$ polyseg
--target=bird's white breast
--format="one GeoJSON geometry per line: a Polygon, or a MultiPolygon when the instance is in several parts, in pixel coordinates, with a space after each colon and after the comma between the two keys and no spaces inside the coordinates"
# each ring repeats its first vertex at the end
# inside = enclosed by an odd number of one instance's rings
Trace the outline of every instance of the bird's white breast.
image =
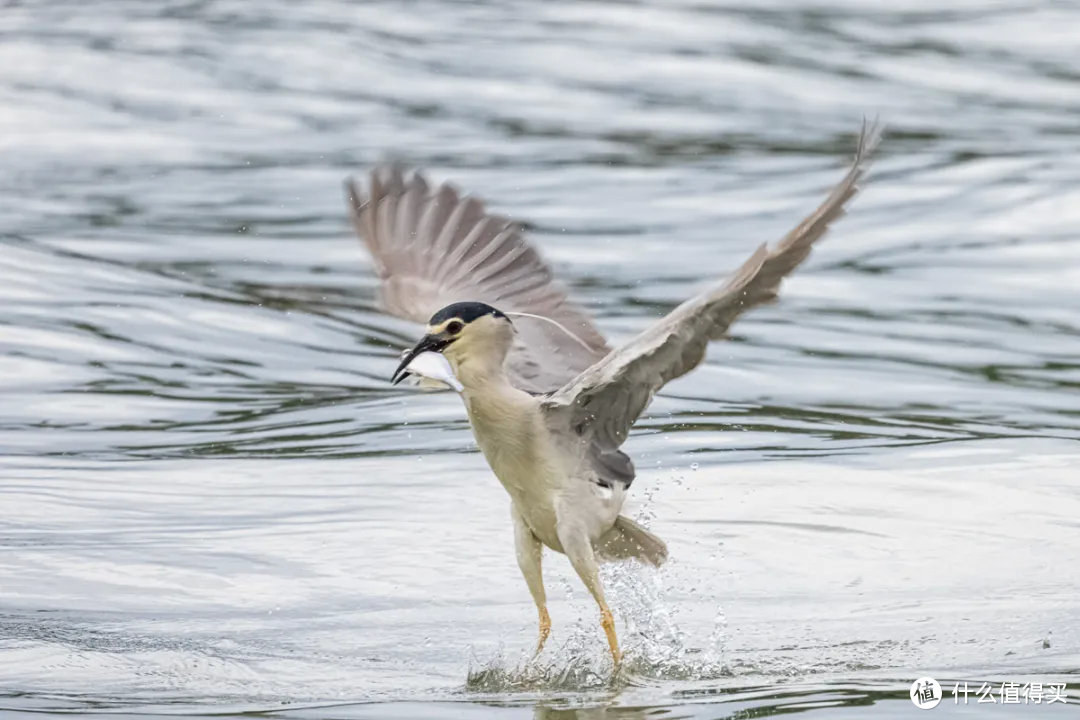
{"type": "Polygon", "coordinates": [[[559,462],[560,454],[552,445],[551,439],[541,417],[536,400],[527,394],[516,390],[506,394],[490,393],[479,397],[466,395],[466,403],[471,424],[479,447],[499,480],[534,533],[547,545],[560,549],[555,530],[557,501],[568,485],[570,478],[559,462]]]}
{"type": "Polygon", "coordinates": [[[625,489],[619,485],[613,489],[603,487],[578,474],[580,470],[580,456],[557,443],[546,426],[537,400],[528,394],[513,389],[506,393],[465,394],[471,424],[479,446],[497,477],[510,495],[518,511],[536,536],[547,546],[561,552],[562,547],[556,530],[560,515],[580,527],[595,541],[611,527],[625,499],[625,489]]]}

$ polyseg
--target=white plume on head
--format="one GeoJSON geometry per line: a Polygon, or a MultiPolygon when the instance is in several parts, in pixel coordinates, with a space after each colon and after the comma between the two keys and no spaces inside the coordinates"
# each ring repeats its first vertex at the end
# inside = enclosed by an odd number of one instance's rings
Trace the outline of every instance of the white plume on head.
{"type": "Polygon", "coordinates": [[[545,316],[524,312],[508,311],[504,311],[504,315],[511,316],[526,317],[541,320],[549,323],[557,327],[588,351],[592,352],[592,347],[582,339],[556,320],[545,316]]]}

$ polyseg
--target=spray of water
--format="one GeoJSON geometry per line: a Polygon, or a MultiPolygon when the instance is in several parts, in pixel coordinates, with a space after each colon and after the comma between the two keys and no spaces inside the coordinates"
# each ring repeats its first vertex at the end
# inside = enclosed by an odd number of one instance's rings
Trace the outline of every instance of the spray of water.
{"type": "MultiPolygon", "coordinates": [[[[618,673],[612,673],[607,651],[591,614],[580,617],[559,634],[566,639],[557,645],[550,645],[541,656],[534,658],[529,650],[515,660],[501,650],[488,660],[471,659],[465,691],[487,693],[616,691],[624,687],[649,683],[655,680],[704,680],[731,676],[731,671],[724,662],[723,649],[726,623],[722,609],[717,609],[711,630],[703,644],[699,633],[692,638],[680,629],[678,622],[678,605],[667,598],[668,585],[672,591],[694,591],[693,580],[681,573],[677,560],[673,559],[660,571],[631,561],[602,566],[601,571],[608,598],[616,614],[626,625],[621,637],[624,659],[618,673]]],[[[651,501],[659,486],[655,485],[646,491],[635,519],[647,527],[652,519],[651,501]]],[[[562,588],[569,600],[576,595],[568,583],[562,588]]],[[[682,483],[667,481],[658,484],[669,486],[682,483]]]]}

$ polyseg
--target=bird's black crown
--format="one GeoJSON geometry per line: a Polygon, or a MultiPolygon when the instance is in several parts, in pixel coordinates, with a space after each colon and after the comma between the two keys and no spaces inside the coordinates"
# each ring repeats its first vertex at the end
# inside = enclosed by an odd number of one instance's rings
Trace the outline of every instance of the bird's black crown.
{"type": "Polygon", "coordinates": [[[508,319],[504,313],[486,303],[474,301],[466,301],[451,304],[437,311],[429,320],[429,325],[436,326],[448,320],[456,318],[467,324],[485,315],[491,315],[498,318],[508,319]]]}

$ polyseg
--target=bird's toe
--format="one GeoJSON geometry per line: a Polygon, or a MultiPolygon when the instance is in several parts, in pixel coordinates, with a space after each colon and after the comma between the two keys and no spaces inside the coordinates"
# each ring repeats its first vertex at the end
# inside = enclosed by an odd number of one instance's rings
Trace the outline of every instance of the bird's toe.
{"type": "Polygon", "coordinates": [[[539,610],[539,637],[536,649],[534,655],[539,655],[543,648],[551,632],[551,619],[545,607],[539,610]]]}

